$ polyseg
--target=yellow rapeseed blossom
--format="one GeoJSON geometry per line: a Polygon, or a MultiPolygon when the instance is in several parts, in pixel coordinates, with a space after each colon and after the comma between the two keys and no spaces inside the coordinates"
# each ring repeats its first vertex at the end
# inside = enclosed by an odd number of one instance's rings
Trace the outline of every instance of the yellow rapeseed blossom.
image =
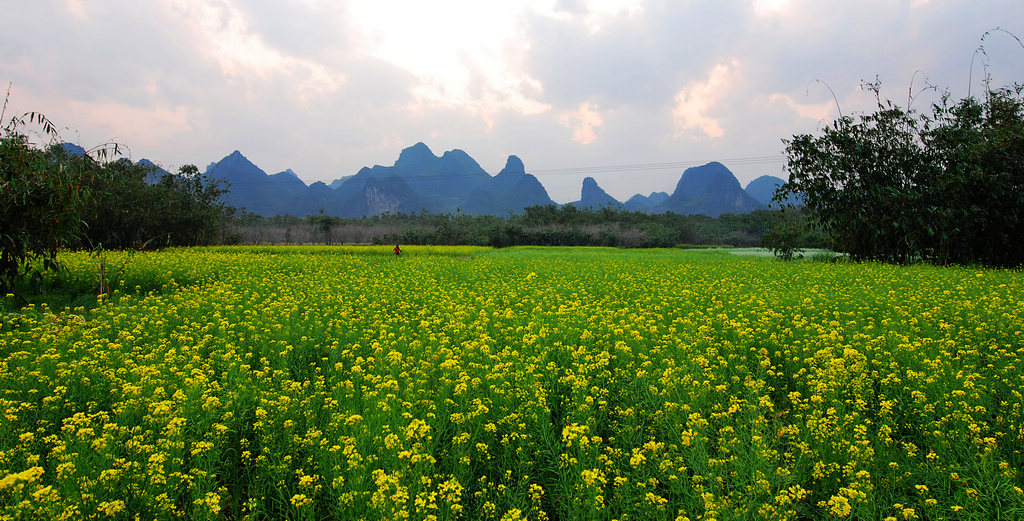
{"type": "Polygon", "coordinates": [[[113,517],[118,513],[124,510],[126,506],[124,500],[114,500],[112,501],[106,501],[99,504],[98,509],[100,512],[109,517],[113,517]]]}
{"type": "MultiPolygon", "coordinates": [[[[399,260],[374,246],[255,246],[109,252],[108,263],[125,262],[124,285],[109,296],[64,310],[34,305],[0,316],[0,519],[213,518],[222,516],[327,519],[720,519],[728,517],[789,520],[808,518],[1023,518],[1019,470],[1011,455],[1024,451],[1024,309],[1021,271],[916,265],[792,262],[706,251],[564,248],[413,247],[399,260]]],[[[62,287],[92,287],[98,261],[86,253],[66,252],[62,287]]]]}
{"type": "Polygon", "coordinates": [[[25,484],[34,482],[42,475],[44,471],[42,467],[35,466],[20,472],[9,474],[2,478],[0,478],[0,490],[8,488],[16,484],[21,483],[25,484]]]}

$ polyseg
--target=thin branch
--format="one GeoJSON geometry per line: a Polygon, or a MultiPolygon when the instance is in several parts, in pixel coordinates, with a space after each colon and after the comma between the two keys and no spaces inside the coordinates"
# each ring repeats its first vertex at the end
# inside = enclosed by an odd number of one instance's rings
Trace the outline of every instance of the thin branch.
{"type": "Polygon", "coordinates": [[[807,91],[809,94],[809,88],[810,84],[816,82],[825,86],[829,91],[832,96],[835,103],[841,119],[843,118],[843,115],[839,101],[833,90],[829,84],[819,79],[815,79],[807,83],[807,91]]]}
{"type": "Polygon", "coordinates": [[[979,45],[979,48],[976,48],[972,56],[971,62],[969,70],[969,78],[968,87],[967,98],[971,98],[971,91],[973,84],[973,75],[974,61],[980,50],[983,54],[984,50],[979,45]]]}
{"type": "Polygon", "coordinates": [[[986,32],[981,39],[983,43],[985,38],[993,32],[1000,32],[1004,33],[1008,35],[1012,38],[1024,49],[1024,42],[1017,36],[1013,33],[998,26],[991,30],[986,32]]]}
{"type": "Polygon", "coordinates": [[[986,91],[991,87],[990,83],[991,79],[988,72],[988,66],[987,61],[988,55],[984,47],[985,40],[994,33],[999,32],[1007,35],[1015,41],[1024,49],[1024,42],[1015,34],[998,26],[983,33],[979,40],[979,45],[975,50],[972,56],[971,65],[969,73],[968,98],[971,98],[971,91],[973,80],[973,76],[974,60],[980,52],[987,60],[982,62],[986,72],[986,91]]]}
{"type": "Polygon", "coordinates": [[[3,125],[3,122],[10,96],[12,87],[14,82],[10,82],[6,93],[4,102],[2,110],[0,110],[0,125],[3,125]]]}
{"type": "Polygon", "coordinates": [[[908,102],[906,112],[910,113],[913,101],[924,91],[931,90],[937,91],[938,87],[930,82],[927,77],[921,70],[916,70],[911,80],[910,85],[908,88],[908,102]],[[913,87],[916,76],[920,73],[923,75],[926,86],[918,90],[916,94],[913,93],[913,87]]]}

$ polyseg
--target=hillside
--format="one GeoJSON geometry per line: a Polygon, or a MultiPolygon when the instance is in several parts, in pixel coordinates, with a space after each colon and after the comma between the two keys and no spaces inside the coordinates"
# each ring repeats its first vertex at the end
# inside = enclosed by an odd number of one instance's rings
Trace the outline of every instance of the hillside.
{"type": "MultiPolygon", "coordinates": [[[[403,213],[453,214],[506,216],[521,213],[526,207],[554,205],[545,188],[534,175],[527,173],[522,159],[514,155],[508,157],[505,167],[496,176],[491,176],[465,151],[454,149],[437,156],[422,142],[402,150],[392,166],[376,165],[362,168],[353,175],[340,177],[329,184],[318,182],[307,186],[292,169],[269,175],[237,151],[208,166],[205,174],[228,182],[229,187],[228,204],[256,214],[267,216],[288,214],[303,217],[320,213],[343,217],[356,217],[403,213]]],[[[768,206],[762,199],[778,178],[757,180],[744,190],[730,170],[720,163],[714,162],[683,171],[673,193],[653,192],[649,196],[635,195],[624,204],[605,192],[591,176],[583,180],[580,200],[570,203],[580,208],[593,209],[607,208],[654,213],[672,212],[683,215],[694,214],[716,216],[726,213],[745,213],[768,206]]]]}
{"type": "Polygon", "coordinates": [[[755,199],[745,191],[730,170],[720,163],[713,162],[697,167],[692,167],[685,170],[669,198],[655,207],[654,211],[659,212],[669,211],[683,215],[700,214],[715,217],[725,213],[747,213],[758,209],[762,209],[766,206],[755,199]]]}

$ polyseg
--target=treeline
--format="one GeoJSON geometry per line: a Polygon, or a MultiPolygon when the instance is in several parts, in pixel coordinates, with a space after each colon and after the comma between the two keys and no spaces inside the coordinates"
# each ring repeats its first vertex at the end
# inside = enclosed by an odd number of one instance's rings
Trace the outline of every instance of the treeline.
{"type": "MultiPolygon", "coordinates": [[[[529,206],[520,214],[505,217],[487,216],[419,214],[403,214],[356,218],[344,218],[316,215],[302,219],[290,216],[263,217],[246,213],[236,217],[231,234],[245,244],[359,243],[390,244],[479,245],[502,247],[521,245],[556,246],[606,246],[627,248],[674,247],[682,244],[757,247],[768,232],[782,223],[801,218],[799,212],[759,211],[741,215],[726,214],[716,218],[701,215],[651,214],[606,208],[597,210],[580,209],[572,205],[529,206]]],[[[828,238],[812,226],[804,226],[793,240],[803,248],[828,247],[828,238]]]]}
{"type": "Polygon", "coordinates": [[[220,200],[226,189],[215,181],[200,175],[195,166],[187,165],[174,174],[159,170],[153,165],[135,164],[126,159],[115,159],[119,154],[118,145],[100,147],[89,152],[70,150],[58,142],[53,125],[42,115],[32,113],[20,118],[12,118],[0,134],[0,292],[12,292],[25,282],[40,282],[43,272],[59,270],[57,253],[64,248],[98,251],[105,249],[136,249],[207,244],[224,242],[228,221],[233,212],[220,200]],[[39,125],[45,135],[54,136],[48,147],[33,146],[22,129],[28,124],[39,125]]]}
{"type": "Polygon", "coordinates": [[[74,153],[57,146],[50,149],[51,161],[57,164],[73,161],[84,162],[89,173],[86,189],[88,196],[81,213],[82,229],[68,241],[69,248],[86,249],[137,249],[216,244],[231,240],[226,234],[227,225],[235,210],[224,205],[221,198],[227,191],[221,182],[202,176],[194,165],[185,165],[174,174],[160,170],[152,165],[134,164],[124,158],[107,163],[99,163],[86,156],[73,157],[74,153]]]}

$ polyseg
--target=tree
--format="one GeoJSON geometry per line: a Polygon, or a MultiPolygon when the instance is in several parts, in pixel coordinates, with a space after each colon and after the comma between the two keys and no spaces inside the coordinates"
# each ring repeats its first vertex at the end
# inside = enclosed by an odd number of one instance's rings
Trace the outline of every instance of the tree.
{"type": "Polygon", "coordinates": [[[13,117],[0,132],[0,290],[5,294],[15,290],[18,283],[26,277],[31,281],[41,282],[42,272],[58,270],[57,253],[63,247],[110,248],[138,248],[144,245],[165,246],[208,244],[221,240],[227,219],[234,212],[220,200],[226,191],[219,182],[201,175],[194,165],[186,165],[175,175],[165,173],[157,182],[155,167],[135,164],[126,159],[106,160],[120,155],[120,146],[111,142],[86,151],[72,151],[61,143],[53,124],[42,114],[28,113],[20,117],[13,117]],[[36,124],[50,144],[44,150],[30,142],[25,129],[36,124]]]}
{"type": "Polygon", "coordinates": [[[941,263],[960,263],[979,262],[1001,266],[1014,266],[1024,263],[1024,135],[1024,101],[1021,97],[1022,85],[1011,89],[1003,89],[988,93],[984,101],[968,98],[952,104],[947,97],[934,110],[936,124],[922,136],[923,141],[931,152],[936,175],[925,194],[925,211],[922,216],[924,256],[941,263]]]}
{"type": "Polygon", "coordinates": [[[177,174],[164,173],[153,187],[159,204],[159,211],[152,215],[150,224],[153,230],[149,235],[157,239],[157,246],[187,246],[213,244],[221,241],[229,219],[235,212],[234,208],[225,205],[223,198],[227,191],[222,182],[200,173],[194,165],[188,164],[181,167],[177,174]]]}
{"type": "Polygon", "coordinates": [[[771,224],[769,230],[762,236],[762,247],[769,249],[777,257],[787,261],[803,257],[800,242],[804,235],[805,224],[800,221],[798,215],[799,210],[791,208],[782,209],[771,224]]]}
{"type": "MultiPolygon", "coordinates": [[[[221,199],[226,190],[221,185],[222,181],[209,178],[200,174],[194,165],[183,165],[177,174],[165,172],[150,164],[132,163],[127,158],[96,165],[89,182],[89,196],[81,213],[84,228],[72,245],[88,249],[140,249],[146,247],[160,247],[211,244],[220,240],[227,219],[234,210],[225,206],[221,199]]],[[[53,147],[52,156],[61,162],[70,159],[76,154],[69,153],[62,147],[53,147]]]]}
{"type": "Polygon", "coordinates": [[[878,83],[870,85],[879,103],[874,114],[842,117],[825,128],[821,136],[799,135],[785,141],[790,179],[776,194],[776,202],[797,194],[802,197],[808,217],[832,237],[835,248],[855,258],[902,262],[920,259],[938,262],[977,262],[993,265],[1017,265],[1024,262],[1021,186],[1024,182],[1024,112],[1020,86],[988,92],[984,101],[968,98],[952,104],[947,96],[925,116],[880,99],[878,83]]]}
{"type": "Polygon", "coordinates": [[[26,135],[20,129],[27,123],[39,123],[47,134],[55,135],[52,124],[42,115],[31,113],[21,118],[14,118],[4,127],[0,136],[0,290],[5,293],[13,291],[17,281],[25,274],[37,282],[41,279],[41,271],[32,261],[42,260],[42,270],[58,270],[57,255],[59,249],[75,239],[82,229],[81,213],[88,196],[88,181],[95,173],[95,163],[89,158],[54,157],[31,145],[26,135]]]}
{"type": "Polygon", "coordinates": [[[322,207],[317,215],[311,215],[307,217],[307,221],[317,232],[322,238],[324,243],[329,245],[332,244],[332,231],[339,220],[338,218],[330,215],[326,215],[322,207]]]}

